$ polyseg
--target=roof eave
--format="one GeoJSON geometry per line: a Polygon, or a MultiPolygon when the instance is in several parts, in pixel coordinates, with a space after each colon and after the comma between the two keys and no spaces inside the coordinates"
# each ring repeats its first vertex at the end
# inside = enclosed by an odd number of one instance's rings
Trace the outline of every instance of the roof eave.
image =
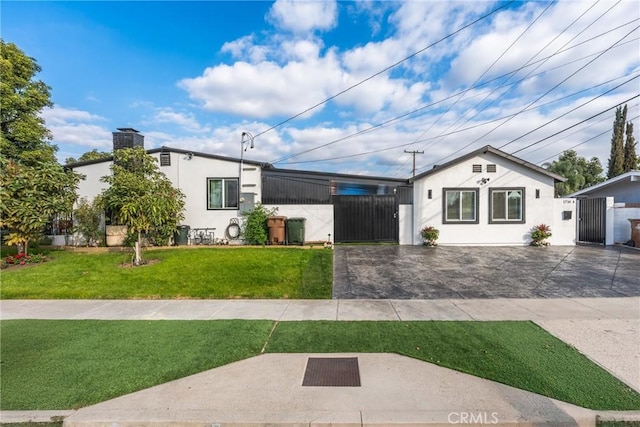
{"type": "Polygon", "coordinates": [[[567,179],[562,176],[549,171],[548,170],[507,153],[488,145],[483,147],[452,160],[442,165],[437,166],[430,170],[416,176],[411,182],[415,181],[431,174],[441,171],[457,164],[472,157],[489,152],[496,155],[526,167],[535,171],[553,178],[555,182],[565,182],[567,179]]]}

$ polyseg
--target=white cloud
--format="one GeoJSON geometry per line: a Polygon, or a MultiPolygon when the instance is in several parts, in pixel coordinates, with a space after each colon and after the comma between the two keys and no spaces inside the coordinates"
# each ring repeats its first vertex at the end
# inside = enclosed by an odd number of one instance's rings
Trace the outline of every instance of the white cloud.
{"type": "Polygon", "coordinates": [[[248,58],[253,63],[264,61],[268,54],[268,48],[264,46],[256,45],[253,35],[249,35],[230,42],[224,43],[221,49],[221,52],[231,54],[233,58],[237,59],[248,58]]]}
{"type": "Polygon", "coordinates": [[[192,99],[202,102],[204,109],[234,114],[241,117],[262,118],[295,114],[325,99],[341,86],[343,75],[334,55],[330,53],[323,57],[309,56],[312,51],[307,43],[304,50],[297,51],[298,55],[307,55],[304,61],[291,61],[281,66],[274,62],[265,61],[254,64],[239,62],[229,65],[224,64],[207,68],[201,77],[182,79],[178,85],[187,91],[192,99]]]}
{"type": "Polygon", "coordinates": [[[317,30],[327,30],[333,28],[337,22],[337,6],[335,0],[276,0],[269,13],[269,17],[279,28],[296,33],[302,33],[317,30]]]}
{"type": "Polygon", "coordinates": [[[50,125],[63,124],[69,121],[78,121],[82,122],[93,121],[105,121],[106,119],[98,115],[75,109],[70,109],[54,106],[55,107],[43,109],[41,115],[45,120],[48,126],[50,125]]]}
{"type": "Polygon", "coordinates": [[[43,110],[41,115],[45,120],[46,125],[53,135],[53,142],[57,144],[67,144],[80,147],[103,149],[110,149],[112,145],[112,133],[101,124],[107,120],[104,117],[85,111],[54,106],[43,110]]]}
{"type": "Polygon", "coordinates": [[[157,123],[167,123],[176,124],[186,131],[199,133],[211,131],[208,126],[202,126],[196,119],[193,113],[188,113],[176,112],[169,108],[159,108],[156,112],[154,118],[157,123]]]}

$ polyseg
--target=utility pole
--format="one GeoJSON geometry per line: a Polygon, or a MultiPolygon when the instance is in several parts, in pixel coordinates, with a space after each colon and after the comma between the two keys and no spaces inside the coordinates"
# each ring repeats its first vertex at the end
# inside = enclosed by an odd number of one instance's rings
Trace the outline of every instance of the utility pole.
{"type": "Polygon", "coordinates": [[[424,154],[424,151],[410,151],[404,150],[405,153],[412,154],[413,156],[413,163],[412,174],[412,178],[415,178],[416,166],[416,154],[424,154]]]}

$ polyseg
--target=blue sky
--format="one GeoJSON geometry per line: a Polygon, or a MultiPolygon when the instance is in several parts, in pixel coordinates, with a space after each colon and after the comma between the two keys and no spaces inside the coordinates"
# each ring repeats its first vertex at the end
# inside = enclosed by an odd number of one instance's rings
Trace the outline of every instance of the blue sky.
{"type": "MultiPolygon", "coordinates": [[[[245,153],[246,158],[273,163],[276,167],[401,177],[411,176],[411,150],[425,151],[416,157],[418,173],[487,144],[541,165],[571,147],[587,158],[597,156],[606,168],[614,111],[602,112],[640,93],[640,10],[637,0],[535,2],[415,1],[262,1],[130,2],[1,2],[2,39],[16,44],[43,67],[38,77],[52,87],[53,108],[42,111],[62,159],[95,149],[110,151],[112,131],[119,127],[133,127],[144,133],[146,148],[167,146],[238,157],[242,131],[255,135],[255,148],[245,153]],[[321,105],[287,122],[316,104],[321,105]]],[[[628,118],[634,121],[636,141],[640,127],[638,98],[629,101],[628,118]]]]}

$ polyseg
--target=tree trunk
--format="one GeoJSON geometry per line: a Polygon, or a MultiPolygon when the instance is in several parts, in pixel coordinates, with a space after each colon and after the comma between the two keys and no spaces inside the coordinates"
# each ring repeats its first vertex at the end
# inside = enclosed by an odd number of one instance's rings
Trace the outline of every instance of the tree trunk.
{"type": "Polygon", "coordinates": [[[142,264],[141,249],[142,246],[141,241],[141,233],[142,232],[138,231],[137,236],[137,240],[134,246],[135,253],[134,266],[138,266],[142,264]]]}

